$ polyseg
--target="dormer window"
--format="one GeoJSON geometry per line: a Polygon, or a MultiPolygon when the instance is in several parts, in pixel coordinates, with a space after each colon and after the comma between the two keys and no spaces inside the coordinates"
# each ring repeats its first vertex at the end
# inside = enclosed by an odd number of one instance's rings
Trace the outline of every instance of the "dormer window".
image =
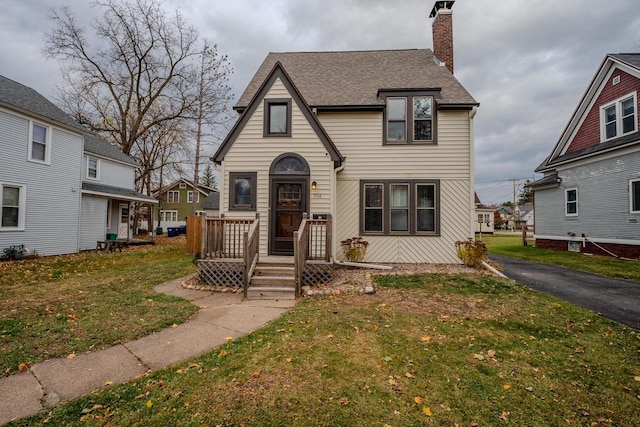
{"type": "Polygon", "coordinates": [[[395,92],[381,95],[382,99],[386,99],[385,120],[384,125],[385,130],[384,141],[385,144],[400,144],[431,143],[435,143],[434,130],[434,100],[436,91],[420,91],[422,92],[410,93],[395,92]]]}
{"type": "Polygon", "coordinates": [[[603,142],[629,134],[637,132],[637,97],[635,91],[634,93],[618,99],[601,107],[601,141],[603,142]]]}
{"type": "Polygon", "coordinates": [[[265,99],[264,104],[265,109],[264,118],[264,136],[291,136],[291,99],[265,99]]]}

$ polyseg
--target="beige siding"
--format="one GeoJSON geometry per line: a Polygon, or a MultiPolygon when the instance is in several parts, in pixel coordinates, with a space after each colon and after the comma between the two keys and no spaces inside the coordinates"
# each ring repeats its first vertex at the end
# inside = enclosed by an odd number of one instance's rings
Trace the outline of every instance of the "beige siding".
{"type": "MultiPolygon", "coordinates": [[[[299,106],[292,99],[292,137],[263,137],[263,125],[264,103],[261,102],[232,146],[226,154],[221,173],[221,213],[230,218],[254,218],[254,212],[240,211],[229,211],[228,176],[230,172],[257,172],[257,190],[256,195],[257,211],[261,217],[260,254],[268,253],[268,239],[269,169],[274,159],[281,154],[289,152],[295,153],[305,158],[310,168],[310,182],[317,181],[317,190],[310,195],[310,213],[323,213],[332,212],[333,208],[332,197],[333,191],[333,163],[324,146],[302,113],[299,106]]],[[[281,81],[277,80],[264,98],[292,98],[281,81]]]]}
{"type": "Polygon", "coordinates": [[[440,210],[440,236],[365,236],[370,243],[365,262],[408,262],[459,263],[455,250],[455,241],[472,237],[470,217],[472,211],[470,121],[469,112],[439,112],[437,130],[438,145],[382,145],[382,113],[342,113],[320,114],[319,119],[346,160],[345,169],[337,174],[336,229],[334,253],[338,259],[343,259],[338,241],[359,234],[360,179],[439,179],[441,199],[440,210]]]}

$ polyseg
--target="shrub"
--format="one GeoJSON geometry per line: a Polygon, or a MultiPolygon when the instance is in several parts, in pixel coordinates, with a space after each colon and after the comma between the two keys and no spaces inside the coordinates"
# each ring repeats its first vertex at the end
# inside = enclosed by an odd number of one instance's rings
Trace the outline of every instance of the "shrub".
{"type": "Polygon", "coordinates": [[[367,247],[370,244],[360,236],[355,236],[341,241],[341,244],[343,252],[348,261],[353,262],[361,262],[364,258],[366,253],[367,247]]]}
{"type": "Polygon", "coordinates": [[[475,241],[470,238],[464,241],[458,241],[455,243],[458,257],[463,261],[464,265],[475,268],[479,267],[485,259],[487,252],[486,245],[480,241],[475,241]]]}

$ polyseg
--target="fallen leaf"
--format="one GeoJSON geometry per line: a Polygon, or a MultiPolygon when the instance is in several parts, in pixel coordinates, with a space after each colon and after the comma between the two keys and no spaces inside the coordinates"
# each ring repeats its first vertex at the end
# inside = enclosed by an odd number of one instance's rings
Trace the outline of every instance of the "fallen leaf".
{"type": "Polygon", "coordinates": [[[178,325],[174,323],[174,325],[173,323],[171,327],[173,328],[177,328],[178,326],[178,325]]]}
{"type": "Polygon", "coordinates": [[[234,337],[229,336],[225,338],[225,341],[228,343],[232,342],[233,338],[234,337]]]}
{"type": "Polygon", "coordinates": [[[31,365],[30,363],[21,363],[20,365],[19,363],[18,369],[20,372],[24,372],[28,370],[31,365]]]}
{"type": "Polygon", "coordinates": [[[186,371],[182,368],[178,368],[180,369],[176,370],[176,373],[179,374],[184,374],[185,372],[186,371]]]}
{"type": "Polygon", "coordinates": [[[285,358],[285,362],[287,363],[291,363],[293,359],[294,358],[289,357],[287,358],[285,358]]]}
{"type": "Polygon", "coordinates": [[[198,307],[201,309],[205,309],[208,307],[206,306],[202,305],[198,307]]]}
{"type": "Polygon", "coordinates": [[[511,388],[512,387],[508,384],[504,384],[503,387],[504,390],[507,390],[511,388]]]}
{"type": "Polygon", "coordinates": [[[151,408],[153,406],[153,402],[150,400],[148,400],[146,404],[147,408],[151,408]]]}
{"type": "Polygon", "coordinates": [[[254,373],[253,371],[252,377],[255,378],[259,378],[260,376],[260,371],[255,371],[254,373]]]}
{"type": "Polygon", "coordinates": [[[376,331],[378,331],[379,327],[377,325],[373,325],[373,329],[374,333],[376,331]]]}
{"type": "Polygon", "coordinates": [[[75,353],[71,353],[65,358],[69,359],[73,359],[77,356],[76,355],[75,353]]]}
{"type": "Polygon", "coordinates": [[[432,413],[429,407],[423,407],[422,410],[422,412],[426,415],[430,417],[432,416],[432,413]]]}
{"type": "Polygon", "coordinates": [[[218,358],[221,358],[227,355],[227,353],[224,349],[220,351],[218,355],[218,358]]]}
{"type": "Polygon", "coordinates": [[[472,356],[476,359],[480,360],[484,360],[486,358],[481,354],[475,354],[472,356]]]}
{"type": "Polygon", "coordinates": [[[431,336],[423,336],[422,338],[421,336],[421,341],[424,342],[429,343],[431,339],[431,336]]]}
{"type": "Polygon", "coordinates": [[[494,358],[496,353],[496,351],[494,350],[489,350],[487,353],[487,357],[490,358],[494,358]]]}
{"type": "Polygon", "coordinates": [[[634,380],[640,382],[640,376],[634,376],[634,380]]]}
{"type": "Polygon", "coordinates": [[[533,387],[526,387],[525,390],[529,392],[533,392],[533,387]]]}
{"type": "Polygon", "coordinates": [[[416,377],[412,374],[408,372],[406,372],[405,375],[406,378],[413,378],[416,377]]]}
{"type": "Polygon", "coordinates": [[[386,362],[390,362],[392,359],[391,357],[387,356],[382,359],[386,362]]]}
{"type": "Polygon", "coordinates": [[[508,421],[510,412],[503,411],[499,417],[500,419],[504,421],[508,421]]]}
{"type": "Polygon", "coordinates": [[[342,405],[348,405],[350,403],[348,398],[347,397],[343,397],[339,399],[339,403],[342,405]]]}
{"type": "Polygon", "coordinates": [[[422,397],[416,396],[415,398],[414,396],[414,400],[416,404],[422,404],[424,400],[422,397]]]}
{"type": "Polygon", "coordinates": [[[107,381],[106,383],[105,381],[105,386],[109,386],[113,385],[113,381],[107,381]]]}
{"type": "Polygon", "coordinates": [[[92,407],[92,411],[94,410],[98,410],[103,408],[103,405],[97,404],[96,404],[92,407]]]}
{"type": "Polygon", "coordinates": [[[183,408],[187,408],[189,405],[189,403],[188,402],[184,402],[183,404],[183,408]]]}

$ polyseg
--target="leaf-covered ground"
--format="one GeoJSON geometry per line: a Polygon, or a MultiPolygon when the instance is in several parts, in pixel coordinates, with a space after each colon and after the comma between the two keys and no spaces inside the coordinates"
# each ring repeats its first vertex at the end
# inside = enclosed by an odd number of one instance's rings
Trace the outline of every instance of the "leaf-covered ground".
{"type": "Polygon", "coordinates": [[[0,262],[0,373],[9,374],[38,361],[107,347],[134,339],[188,319],[198,308],[182,299],[156,293],[153,289],[156,284],[195,272],[192,257],[184,253],[184,239],[161,239],[159,244],[152,246],[131,247],[121,252],[88,252],[13,262],[0,262]]]}
{"type": "Polygon", "coordinates": [[[253,425],[260,426],[307,425],[345,426],[500,425],[527,426],[640,425],[640,340],[637,332],[574,306],[488,275],[427,275],[378,277],[378,292],[374,295],[344,295],[303,299],[296,308],[263,329],[225,345],[209,354],[64,404],[13,425],[253,425]]]}

